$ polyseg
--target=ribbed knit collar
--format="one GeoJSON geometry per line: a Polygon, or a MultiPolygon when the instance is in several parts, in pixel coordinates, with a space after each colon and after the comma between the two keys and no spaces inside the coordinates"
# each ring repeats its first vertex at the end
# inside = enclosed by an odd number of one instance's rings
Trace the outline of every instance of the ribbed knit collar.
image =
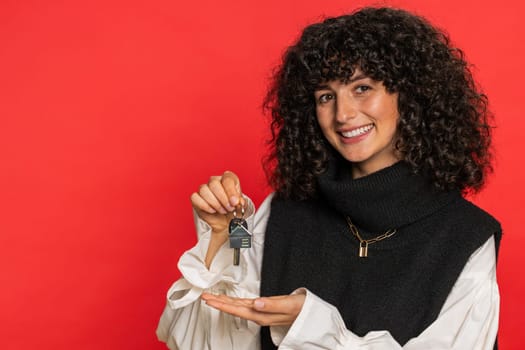
{"type": "Polygon", "coordinates": [[[327,172],[319,177],[318,182],[321,195],[340,213],[351,218],[352,222],[361,229],[373,234],[377,234],[390,229],[399,229],[424,217],[433,213],[460,196],[459,191],[445,192],[439,191],[428,181],[422,176],[412,174],[410,167],[406,162],[400,161],[391,166],[357,179],[352,179],[351,163],[339,158],[331,160],[327,172]]]}

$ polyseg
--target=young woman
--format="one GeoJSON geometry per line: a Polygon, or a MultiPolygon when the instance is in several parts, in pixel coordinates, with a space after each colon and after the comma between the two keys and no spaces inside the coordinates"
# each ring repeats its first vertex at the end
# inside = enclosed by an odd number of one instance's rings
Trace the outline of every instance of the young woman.
{"type": "Polygon", "coordinates": [[[172,349],[406,349],[493,349],[498,328],[499,298],[495,272],[496,254],[501,234],[500,225],[494,218],[463,198],[462,194],[480,189],[490,168],[490,128],[486,97],[479,92],[460,50],[451,46],[448,37],[423,19],[405,11],[387,8],[366,8],[349,15],[329,19],[307,27],[296,44],[288,48],[266,103],[272,114],[273,147],[266,165],[275,191],[255,214],[251,201],[241,193],[241,180],[231,171],[212,178],[190,197],[197,216],[198,245],[180,258],[179,267],[184,277],[175,283],[168,293],[168,303],[156,333],[172,349]],[[239,216],[240,207],[247,208],[246,219],[252,235],[252,247],[241,251],[240,265],[234,267],[228,241],[228,225],[234,213],[239,216]]]}

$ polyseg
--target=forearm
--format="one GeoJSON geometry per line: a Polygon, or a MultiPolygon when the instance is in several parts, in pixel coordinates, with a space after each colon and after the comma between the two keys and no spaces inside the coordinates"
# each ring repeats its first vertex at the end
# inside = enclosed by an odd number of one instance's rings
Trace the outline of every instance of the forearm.
{"type": "Polygon", "coordinates": [[[224,244],[228,239],[228,234],[227,230],[222,232],[212,232],[205,258],[205,265],[207,269],[209,269],[213,260],[217,254],[219,250],[224,244]]]}
{"type": "Polygon", "coordinates": [[[196,227],[199,239],[196,246],[184,253],[180,259],[178,266],[183,278],[173,284],[167,294],[167,306],[160,321],[157,333],[160,340],[167,342],[170,349],[202,349],[206,348],[251,350],[258,349],[259,343],[258,333],[260,328],[255,323],[243,321],[232,317],[225,317],[218,311],[206,306],[201,301],[202,292],[221,293],[242,298],[256,298],[259,292],[260,268],[263,247],[265,226],[269,212],[270,199],[263,203],[261,212],[256,215],[249,216],[253,211],[253,204],[247,199],[251,212],[247,211],[246,219],[253,235],[252,248],[241,250],[240,266],[232,266],[232,249],[227,247],[227,233],[215,234],[208,224],[196,217],[196,227]]]}

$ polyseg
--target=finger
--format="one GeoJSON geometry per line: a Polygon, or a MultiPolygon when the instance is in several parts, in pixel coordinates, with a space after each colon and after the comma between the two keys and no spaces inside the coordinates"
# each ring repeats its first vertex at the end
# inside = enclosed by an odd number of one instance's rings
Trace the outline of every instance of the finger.
{"type": "MultiPolygon", "coordinates": [[[[227,313],[253,321],[261,325],[283,325],[292,323],[297,316],[298,312],[289,313],[285,312],[286,308],[274,303],[274,305],[267,305],[269,306],[266,310],[262,312],[254,308],[254,300],[250,298],[240,298],[223,295],[215,295],[206,293],[202,293],[202,297],[208,305],[227,313]]],[[[266,300],[266,302],[288,299],[289,303],[290,296],[286,295],[284,296],[280,296],[265,298],[259,298],[255,300],[262,299],[266,300]]]]}
{"type": "Polygon", "coordinates": [[[256,310],[251,306],[233,302],[233,303],[227,300],[211,299],[206,300],[206,304],[216,309],[229,314],[248,320],[258,323],[258,324],[276,322],[282,322],[287,316],[280,314],[274,314],[262,313],[256,310]]]}
{"type": "Polygon", "coordinates": [[[198,193],[195,192],[190,196],[190,200],[192,204],[193,205],[191,206],[197,210],[201,210],[207,213],[211,214],[215,214],[217,211],[208,204],[198,193]]]}
{"type": "Polygon", "coordinates": [[[232,304],[216,300],[207,300],[206,304],[220,311],[248,320],[252,321],[262,326],[273,325],[287,325],[292,324],[295,319],[295,316],[279,313],[266,313],[260,312],[248,306],[232,304]]]}
{"type": "Polygon", "coordinates": [[[282,296],[274,297],[267,297],[259,298],[255,299],[254,304],[254,309],[262,312],[269,313],[280,313],[292,315],[297,316],[300,312],[304,304],[305,296],[304,294],[295,294],[293,295],[282,296]]]}
{"type": "Polygon", "coordinates": [[[226,171],[222,177],[222,185],[225,190],[227,196],[230,204],[234,207],[240,205],[244,205],[242,198],[242,193],[239,179],[236,174],[230,171],[226,171]]]}
{"type": "Polygon", "coordinates": [[[230,314],[239,317],[253,321],[258,316],[256,315],[260,313],[256,311],[251,308],[253,307],[240,304],[236,304],[222,301],[217,299],[210,299],[206,300],[206,304],[216,309],[230,314]]]}
{"type": "Polygon", "coordinates": [[[254,299],[248,298],[243,298],[231,297],[224,295],[215,295],[207,293],[203,293],[201,297],[202,299],[206,301],[211,300],[219,301],[223,303],[228,303],[234,305],[240,305],[253,307],[253,305],[254,299]]]}
{"type": "Polygon", "coordinates": [[[207,184],[204,184],[200,186],[198,194],[202,197],[204,201],[208,203],[208,205],[212,207],[213,209],[222,214],[227,214],[227,210],[223,207],[215,196],[213,192],[212,192],[207,184]]]}
{"type": "Polygon", "coordinates": [[[208,186],[211,191],[220,203],[222,207],[226,209],[227,211],[231,212],[234,210],[234,206],[231,205],[230,202],[229,198],[224,187],[223,186],[222,182],[222,178],[217,176],[210,178],[208,185],[208,186]]]}
{"type": "Polygon", "coordinates": [[[285,299],[291,296],[292,295],[280,295],[276,296],[264,297],[265,298],[275,300],[285,299]]]}

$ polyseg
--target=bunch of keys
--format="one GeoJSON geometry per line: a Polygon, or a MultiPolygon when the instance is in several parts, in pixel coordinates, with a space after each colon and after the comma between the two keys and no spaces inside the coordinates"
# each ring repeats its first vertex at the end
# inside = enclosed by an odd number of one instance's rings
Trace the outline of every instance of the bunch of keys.
{"type": "Polygon", "coordinates": [[[246,220],[244,220],[244,208],[242,205],[241,210],[241,217],[237,217],[236,211],[233,212],[233,217],[229,224],[229,236],[230,248],[234,248],[234,257],[233,261],[234,265],[239,265],[240,259],[240,248],[251,248],[251,235],[248,230],[248,226],[246,220]]]}

